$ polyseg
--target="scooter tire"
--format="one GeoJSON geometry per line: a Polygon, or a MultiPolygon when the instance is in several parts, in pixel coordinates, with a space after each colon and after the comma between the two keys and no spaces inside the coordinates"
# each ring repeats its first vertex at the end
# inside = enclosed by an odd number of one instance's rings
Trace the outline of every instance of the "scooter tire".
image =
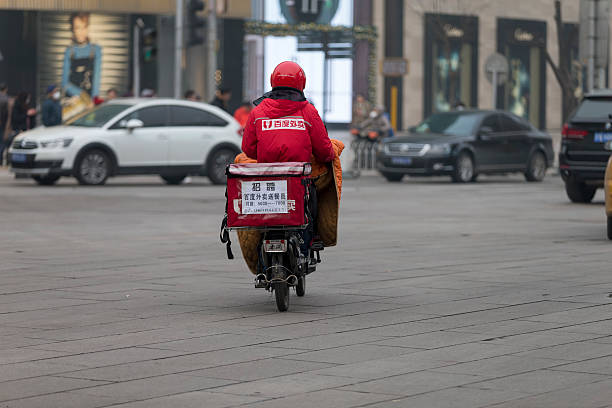
{"type": "Polygon", "coordinates": [[[301,275],[298,279],[296,287],[296,293],[298,297],[302,297],[305,295],[306,287],[306,277],[305,275],[301,275]]]}
{"type": "Polygon", "coordinates": [[[279,312],[284,312],[288,310],[289,306],[289,285],[285,282],[274,283],[273,289],[275,294],[277,308],[279,312]]]}

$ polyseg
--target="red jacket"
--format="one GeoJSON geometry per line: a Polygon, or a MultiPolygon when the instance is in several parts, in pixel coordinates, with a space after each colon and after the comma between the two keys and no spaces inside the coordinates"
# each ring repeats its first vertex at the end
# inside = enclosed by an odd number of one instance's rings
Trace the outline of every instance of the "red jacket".
{"type": "Polygon", "coordinates": [[[335,153],[325,127],[315,108],[308,101],[296,101],[266,98],[256,107],[251,111],[243,134],[242,149],[247,156],[261,162],[287,162],[291,161],[310,162],[312,153],[320,162],[331,162],[335,157],[335,153]]]}

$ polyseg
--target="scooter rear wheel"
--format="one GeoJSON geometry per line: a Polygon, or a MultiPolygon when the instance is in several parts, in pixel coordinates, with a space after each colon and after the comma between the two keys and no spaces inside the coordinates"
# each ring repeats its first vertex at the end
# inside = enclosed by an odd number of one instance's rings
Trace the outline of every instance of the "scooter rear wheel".
{"type": "Polygon", "coordinates": [[[296,288],[296,292],[297,296],[301,297],[305,295],[306,285],[306,276],[304,275],[300,275],[302,276],[298,277],[296,288]]]}
{"type": "Polygon", "coordinates": [[[279,312],[284,312],[288,310],[289,306],[289,285],[285,282],[278,282],[273,284],[273,289],[275,293],[277,308],[279,312]]]}

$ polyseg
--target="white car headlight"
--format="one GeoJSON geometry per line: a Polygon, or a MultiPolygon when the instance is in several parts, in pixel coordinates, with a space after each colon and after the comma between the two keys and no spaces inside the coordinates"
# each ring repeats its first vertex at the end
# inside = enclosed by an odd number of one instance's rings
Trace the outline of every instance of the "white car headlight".
{"type": "Polygon", "coordinates": [[[427,154],[434,155],[442,155],[449,154],[451,151],[451,146],[452,145],[444,143],[446,144],[432,144],[428,145],[429,147],[427,150],[427,154]]]}
{"type": "Polygon", "coordinates": [[[60,138],[56,139],[46,140],[40,141],[40,146],[43,148],[57,148],[61,147],[65,148],[67,147],[72,143],[73,139],[71,138],[60,138]]]}

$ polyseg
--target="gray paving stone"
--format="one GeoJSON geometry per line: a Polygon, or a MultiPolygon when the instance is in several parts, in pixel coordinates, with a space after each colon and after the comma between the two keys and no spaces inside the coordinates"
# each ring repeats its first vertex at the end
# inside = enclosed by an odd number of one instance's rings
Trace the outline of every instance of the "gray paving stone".
{"type": "Polygon", "coordinates": [[[534,356],[526,357],[517,357],[517,355],[506,355],[504,356],[495,357],[469,362],[449,365],[439,368],[430,370],[434,372],[471,374],[491,378],[506,376],[558,366],[563,364],[567,361],[561,360],[556,360],[545,358],[538,358],[534,356]]]}
{"type": "Polygon", "coordinates": [[[190,375],[233,380],[240,381],[252,381],[265,378],[272,378],[285,375],[317,370],[335,366],[331,364],[291,360],[287,360],[280,358],[269,358],[266,359],[234,364],[199,370],[189,371],[182,374],[186,375],[190,375]]]}
{"type": "Polygon", "coordinates": [[[12,231],[0,250],[0,388],[16,383],[15,391],[27,389],[23,397],[5,404],[11,407],[99,407],[122,403],[128,407],[228,407],[237,405],[347,407],[366,405],[405,407],[478,407],[525,398],[535,406],[559,407],[558,398],[580,408],[602,402],[588,393],[606,395],[610,374],[611,302],[604,290],[612,285],[609,251],[599,205],[577,206],[567,204],[559,177],[550,177],[540,184],[524,183],[521,176],[483,178],[481,183],[451,187],[446,181],[410,179],[392,186],[371,175],[345,182],[338,247],[325,249],[322,267],[309,277],[307,297],[293,297],[290,313],[277,314],[272,295],[252,288],[251,278],[241,259],[227,261],[217,237],[225,190],[196,178],[193,184],[169,189],[153,177],[113,179],[102,189],[78,188],[72,179],[62,179],[56,188],[40,189],[28,180],[14,180],[0,169],[0,213],[12,215],[3,219],[3,231],[12,231]],[[341,390],[361,384],[396,394],[341,390]],[[407,397],[401,395],[422,390],[426,393],[407,397]],[[71,390],[75,382],[88,387],[71,390]],[[450,197],[463,205],[448,205],[450,197]],[[378,217],[364,217],[364,210],[378,217]]]}
{"type": "Polygon", "coordinates": [[[483,377],[471,374],[451,374],[439,372],[425,371],[398,375],[360,383],[340,388],[342,390],[348,390],[360,392],[394,395],[399,397],[419,394],[439,390],[450,387],[455,387],[481,380],[483,377]]]}
{"type": "Polygon", "coordinates": [[[288,407],[297,408],[308,408],[312,407],[329,408],[342,408],[359,407],[367,405],[392,398],[394,396],[387,395],[359,392],[335,389],[309,392],[308,394],[301,394],[278,398],[245,405],[244,408],[284,408],[288,407]]]}
{"type": "Polygon", "coordinates": [[[65,378],[52,376],[46,376],[43,381],[41,377],[8,381],[0,383],[0,402],[15,400],[34,396],[78,389],[107,383],[106,382],[80,379],[65,378]]]}
{"type": "Polygon", "coordinates": [[[524,352],[515,354],[518,356],[528,358],[541,358],[571,361],[578,361],[607,356],[612,355],[612,344],[602,343],[596,342],[601,339],[597,339],[592,341],[588,341],[578,342],[556,346],[541,348],[531,351],[524,352]]]}
{"type": "MultiPolygon", "coordinates": [[[[475,408],[493,406],[496,404],[526,396],[527,394],[511,390],[500,391],[498,390],[485,390],[466,387],[455,387],[414,396],[403,398],[399,398],[371,405],[367,408],[402,408],[406,407],[448,408],[475,408]]],[[[516,408],[526,408],[526,406],[517,405],[516,408]]]]}
{"type": "Polygon", "coordinates": [[[571,387],[564,389],[518,399],[494,406],[497,408],[516,408],[520,407],[539,408],[547,408],[551,407],[558,408],[598,408],[611,406],[612,398],[612,380],[609,379],[599,382],[571,387]]]}
{"type": "Polygon", "coordinates": [[[573,372],[590,373],[606,375],[612,375],[612,355],[609,355],[597,358],[593,358],[578,362],[563,365],[553,368],[556,370],[573,372]]]}
{"type": "Polygon", "coordinates": [[[207,389],[220,387],[235,382],[229,380],[171,374],[141,379],[126,381],[93,387],[80,390],[82,394],[95,396],[95,397],[112,395],[115,402],[128,402],[142,400],[193,391],[199,391],[207,389]]]}
{"type": "Polygon", "coordinates": [[[540,370],[536,371],[508,376],[502,378],[472,383],[470,387],[481,389],[504,390],[510,390],[522,392],[530,394],[535,394],[558,390],[573,386],[592,383],[608,379],[603,375],[576,373],[572,373],[549,370],[540,370]]]}
{"type": "Polygon", "coordinates": [[[338,364],[344,364],[383,358],[391,356],[398,356],[419,350],[406,348],[381,346],[362,344],[356,345],[351,345],[322,350],[303,352],[285,357],[294,360],[317,362],[324,362],[338,364]]]}
{"type": "Polygon", "coordinates": [[[265,379],[247,382],[216,388],[214,392],[248,396],[275,398],[284,397],[290,395],[302,394],[314,391],[336,388],[357,382],[358,380],[351,378],[308,373],[300,373],[274,378],[273,380],[265,379]]]}
{"type": "Polygon", "coordinates": [[[226,408],[244,405],[253,402],[260,401],[262,398],[257,397],[243,396],[219,393],[207,391],[194,391],[167,396],[126,403],[115,405],[112,407],[129,408],[166,408],[170,407],[191,408],[201,408],[205,406],[207,408],[226,408]]]}

